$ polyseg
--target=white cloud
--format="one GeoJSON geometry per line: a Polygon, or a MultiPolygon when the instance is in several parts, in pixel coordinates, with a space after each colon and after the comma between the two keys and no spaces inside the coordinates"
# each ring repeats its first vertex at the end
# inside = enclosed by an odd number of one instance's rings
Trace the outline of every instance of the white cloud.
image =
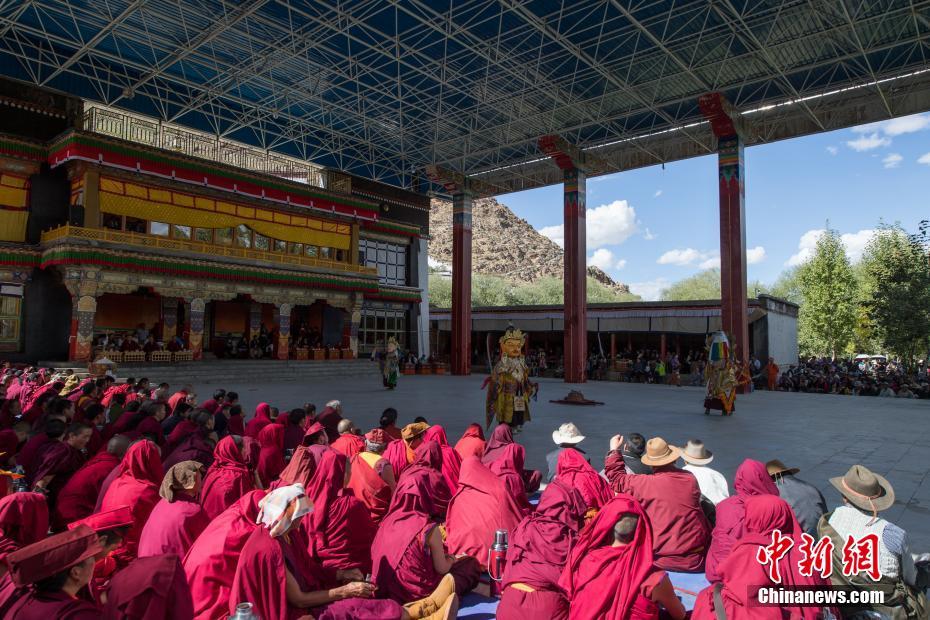
{"type": "Polygon", "coordinates": [[[604,271],[606,271],[614,265],[615,257],[611,251],[605,248],[599,248],[592,255],[587,258],[587,265],[597,267],[604,271]]]}
{"type": "Polygon", "coordinates": [[[692,248],[676,249],[670,250],[662,254],[657,261],[658,264],[669,264],[683,266],[692,264],[703,257],[702,253],[692,248]]]}
{"type": "MultiPolygon", "coordinates": [[[[658,237],[657,236],[656,234],[652,233],[648,227],[646,227],[642,237],[646,240],[653,240],[658,237]]],[[[930,158],[930,154],[928,154],[927,158],[930,158]]]]}
{"type": "MultiPolygon", "coordinates": [[[[619,245],[638,231],[639,226],[634,208],[625,200],[617,200],[609,204],[601,205],[593,209],[586,209],[586,242],[588,249],[596,250],[609,245],[619,245]]],[[[559,225],[542,227],[539,232],[564,248],[564,225],[559,225]]]]}
{"type": "Polygon", "coordinates": [[[563,225],[557,225],[553,226],[548,226],[544,227],[539,230],[540,234],[549,238],[559,246],[564,248],[564,229],[563,225]]]}
{"type": "Polygon", "coordinates": [[[838,148],[834,146],[828,146],[827,145],[826,150],[830,155],[836,156],[838,152],[838,148]]]}
{"type": "Polygon", "coordinates": [[[663,190],[661,188],[654,193],[654,198],[658,198],[659,197],[663,194],[663,190]]]}
{"type": "Polygon", "coordinates": [[[898,168],[903,158],[900,154],[896,153],[892,153],[885,157],[882,161],[885,169],[889,169],[898,168]]]}
{"type": "Polygon", "coordinates": [[[857,139],[845,142],[848,147],[858,152],[862,152],[880,147],[888,146],[891,144],[891,140],[885,137],[881,137],[879,133],[876,132],[868,135],[862,135],[857,139]]]}
{"type": "MultiPolygon", "coordinates": [[[[852,263],[860,259],[866,246],[874,235],[876,231],[872,229],[863,229],[853,233],[847,233],[841,234],[841,240],[844,244],[847,256],[852,263]]],[[[813,257],[817,242],[825,231],[821,228],[806,231],[801,237],[798,246],[798,252],[791,256],[786,263],[787,266],[798,266],[813,257]]]]}
{"type": "Polygon", "coordinates": [[[747,260],[747,264],[756,264],[761,262],[765,260],[766,256],[766,252],[764,246],[757,246],[753,248],[748,248],[746,252],[747,260]]]}
{"type": "Polygon", "coordinates": [[[629,287],[632,293],[640,296],[645,300],[649,301],[658,299],[662,291],[670,286],[671,282],[665,278],[659,278],[649,281],[633,283],[629,283],[629,287]]]}
{"type": "Polygon", "coordinates": [[[919,157],[921,158],[918,158],[917,162],[921,164],[930,165],[930,152],[929,152],[919,157]]]}
{"type": "Polygon", "coordinates": [[[627,261],[626,259],[619,259],[615,264],[615,269],[619,270],[625,268],[627,261]]]}
{"type": "Polygon", "coordinates": [[[926,114],[917,114],[868,124],[853,128],[854,132],[863,134],[879,132],[887,136],[895,136],[924,130],[930,128],[930,115],[926,114]]]}
{"type": "Polygon", "coordinates": [[[715,255],[708,258],[702,261],[698,266],[702,269],[711,269],[720,267],[720,259],[719,255],[715,255]]]}

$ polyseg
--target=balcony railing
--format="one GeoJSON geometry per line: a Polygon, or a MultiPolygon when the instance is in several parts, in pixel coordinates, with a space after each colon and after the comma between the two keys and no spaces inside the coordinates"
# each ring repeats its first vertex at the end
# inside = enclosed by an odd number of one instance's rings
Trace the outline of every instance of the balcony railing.
{"type": "Polygon", "coordinates": [[[222,257],[262,261],[284,265],[312,268],[318,268],[369,275],[377,275],[377,270],[373,268],[349,263],[280,252],[273,252],[163,237],[154,235],[103,229],[86,228],[66,225],[41,233],[41,243],[48,244],[71,239],[129,245],[143,248],[190,252],[218,257],[222,257]]]}
{"type": "Polygon", "coordinates": [[[85,110],[83,124],[85,130],[149,146],[220,163],[245,170],[262,173],[344,194],[351,194],[351,177],[296,159],[220,138],[216,136],[101,107],[93,106],[85,110]]]}

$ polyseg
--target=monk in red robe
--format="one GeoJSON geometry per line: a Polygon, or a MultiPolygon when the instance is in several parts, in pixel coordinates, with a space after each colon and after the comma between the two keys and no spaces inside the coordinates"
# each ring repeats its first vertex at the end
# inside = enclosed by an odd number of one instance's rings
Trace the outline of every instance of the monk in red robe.
{"type": "Polygon", "coordinates": [[[284,455],[284,447],[285,427],[279,424],[268,424],[259,432],[257,440],[260,447],[258,460],[257,473],[264,489],[268,487],[278,477],[285,466],[284,455]]]}
{"type": "Polygon", "coordinates": [[[171,467],[166,473],[159,489],[160,500],[153,509],[142,531],[139,544],[138,557],[145,557],[172,554],[183,557],[195,540],[208,524],[209,519],[197,500],[202,484],[203,465],[195,461],[184,461],[171,467]]]}
{"type": "Polygon", "coordinates": [[[132,507],[133,522],[120,548],[112,554],[119,565],[123,567],[136,557],[138,545],[142,530],[159,498],[158,492],[163,476],[162,466],[158,447],[150,441],[140,441],[129,448],[121,464],[119,474],[110,486],[101,504],[101,510],[110,510],[128,505],[132,507]]]}
{"type": "Polygon", "coordinates": [[[254,416],[245,426],[245,436],[252,438],[257,438],[260,431],[266,426],[272,423],[271,416],[271,408],[268,403],[262,402],[257,405],[254,416]]]}
{"type": "Polygon", "coordinates": [[[376,529],[366,506],[350,490],[344,489],[348,481],[347,461],[344,455],[320,446],[321,455],[317,457],[316,472],[312,479],[299,481],[306,484],[307,495],[313,503],[314,511],[305,524],[308,537],[308,552],[320,561],[324,567],[343,570],[358,569],[365,573],[371,570],[370,548],[375,535],[376,529]]]}
{"type": "Polygon", "coordinates": [[[339,422],[338,430],[340,435],[331,445],[332,449],[344,455],[349,459],[365,449],[364,441],[358,434],[358,429],[351,420],[344,419],[339,422]]]}
{"type": "Polygon", "coordinates": [[[391,442],[383,455],[391,464],[394,471],[395,479],[399,479],[404,470],[412,464],[415,458],[415,450],[424,441],[423,436],[430,425],[420,422],[409,424],[402,429],[402,440],[391,442]]]}
{"type": "Polygon", "coordinates": [[[83,526],[47,538],[14,552],[7,557],[12,583],[18,590],[11,600],[0,602],[6,608],[4,617],[13,620],[98,620],[101,615],[100,608],[88,601],[77,598],[76,594],[87,585],[93,574],[95,555],[102,550],[97,536],[89,527],[83,526]]]}
{"type": "Polygon", "coordinates": [[[215,518],[246,493],[259,487],[256,472],[248,463],[249,457],[248,452],[254,451],[256,462],[259,449],[257,443],[248,438],[230,435],[220,440],[214,451],[214,461],[204,480],[200,498],[201,504],[209,519],[215,518]]]}
{"type": "Polygon", "coordinates": [[[721,501],[716,507],[716,518],[705,566],[705,575],[711,583],[721,581],[721,576],[718,569],[726,559],[735,543],[742,537],[744,530],[746,501],[753,496],[766,495],[779,496],[778,488],[769,476],[765,465],[757,460],[745,459],[737,469],[734,479],[735,494],[721,501]]]}
{"type": "Polygon", "coordinates": [[[556,478],[560,479],[570,487],[578,489],[583,496],[587,509],[587,519],[590,520],[602,506],[612,499],[613,495],[607,483],[600,475],[577,450],[568,449],[560,451],[557,462],[556,478]]]}
{"type": "Polygon", "coordinates": [[[36,493],[16,493],[0,499],[0,577],[6,574],[7,570],[5,559],[10,553],[39,541],[47,535],[49,524],[49,514],[46,501],[43,495],[36,493]]]}
{"type": "Polygon", "coordinates": [[[488,552],[494,541],[494,534],[497,529],[513,531],[523,517],[523,511],[508,491],[504,483],[474,456],[463,462],[457,491],[449,503],[446,524],[447,531],[446,544],[451,553],[468,555],[477,558],[483,570],[487,561],[488,552]]]}
{"type": "Polygon", "coordinates": [[[336,588],[331,588],[324,570],[307,551],[301,540],[300,519],[312,509],[301,484],[280,487],[269,493],[261,503],[259,518],[260,526],[253,530],[243,548],[233,581],[229,612],[234,613],[237,601],[250,601],[259,617],[283,620],[294,620],[308,615],[329,620],[346,620],[364,618],[368,620],[395,620],[452,618],[457,611],[458,600],[450,590],[438,593],[436,600],[420,601],[406,608],[391,600],[372,600],[376,586],[359,580],[336,588]]]}
{"type": "MultiPolygon", "coordinates": [[[[781,620],[785,618],[812,620],[824,617],[824,609],[817,607],[762,607],[755,603],[758,590],[763,587],[776,587],[770,577],[769,568],[756,558],[760,548],[771,544],[773,531],[777,529],[794,543],[785,555],[777,561],[781,582],[777,587],[791,589],[810,587],[823,588],[829,586],[829,579],[823,579],[815,568],[811,577],[800,575],[799,564],[802,559],[800,530],[790,506],[777,495],[763,494],[748,497],[745,502],[745,518],[742,535],[734,544],[728,556],[718,567],[721,585],[719,596],[723,606],[722,614],[715,609],[715,585],[709,586],[698,595],[691,617],[695,620],[715,620],[721,616],[731,620],[781,620]]],[[[832,617],[839,617],[834,609],[832,617]]]]}
{"type": "Polygon", "coordinates": [[[398,485],[389,511],[380,526],[372,546],[373,578],[379,589],[379,594],[400,602],[422,598],[442,585],[443,580],[450,580],[460,596],[474,588],[480,575],[480,569],[476,560],[467,556],[450,556],[447,552],[436,516],[438,509],[434,504],[434,494],[427,477],[405,475],[398,485]]]}
{"type": "Polygon", "coordinates": [[[502,481],[516,504],[521,508],[521,518],[527,515],[531,510],[521,475],[523,468],[523,459],[525,452],[520,445],[512,443],[505,446],[499,457],[489,464],[488,469],[502,481]]]}
{"type": "Polygon", "coordinates": [[[444,478],[451,493],[457,489],[461,463],[461,458],[455,450],[449,444],[446,433],[443,427],[439,425],[432,425],[424,434],[424,441],[435,441],[439,444],[442,454],[442,473],[444,478]]]}
{"type": "Polygon", "coordinates": [[[326,431],[330,444],[333,444],[338,438],[340,433],[338,427],[343,418],[341,414],[341,404],[337,401],[330,401],[315,420],[320,423],[326,431]]]}
{"type": "Polygon", "coordinates": [[[381,456],[387,446],[388,438],[385,432],[378,427],[365,435],[366,450],[361,452],[350,460],[350,480],[348,486],[361,501],[365,504],[368,509],[374,524],[380,523],[390,506],[393,490],[396,484],[390,463],[381,456]]]}
{"type": "Polygon", "coordinates": [[[640,502],[649,518],[654,537],[653,546],[657,566],[666,570],[686,572],[695,572],[703,570],[705,556],[710,540],[710,526],[701,507],[701,493],[696,479],[690,472],[678,469],[675,465],[681,451],[658,437],[647,441],[646,452],[640,460],[654,469],[651,475],[633,475],[627,473],[622,451],[623,437],[618,435],[610,440],[610,451],[605,460],[605,472],[613,492],[629,494],[640,502]]]}
{"type": "Polygon", "coordinates": [[[88,591],[89,599],[99,603],[103,591],[107,586],[111,577],[123,566],[115,555],[120,549],[127,533],[134,522],[132,506],[126,505],[114,509],[98,512],[83,519],[68,525],[69,530],[84,526],[88,527],[96,533],[103,547],[102,551],[97,554],[93,577],[88,585],[88,591]]]}
{"type": "Polygon", "coordinates": [[[432,504],[437,511],[435,516],[441,520],[446,514],[453,492],[448,486],[442,474],[442,453],[439,444],[434,441],[428,441],[421,444],[414,453],[415,458],[413,462],[400,476],[398,484],[406,478],[413,477],[425,478],[426,488],[430,488],[433,498],[432,504]]]}
{"type": "Polygon", "coordinates": [[[475,456],[481,458],[484,454],[486,442],[482,428],[479,423],[471,423],[456,444],[454,448],[459,457],[463,460],[471,456],[475,456]]]}
{"type": "Polygon", "coordinates": [[[58,494],[70,478],[82,467],[86,460],[84,450],[91,437],[91,429],[88,425],[80,423],[72,423],[60,441],[48,443],[38,453],[33,485],[34,489],[45,494],[53,520],[52,525],[54,530],[63,530],[67,524],[60,522],[55,518],[58,494]]]}
{"type": "Polygon", "coordinates": [[[652,548],[653,537],[649,519],[639,502],[627,495],[620,495],[604,506],[595,518],[581,533],[572,549],[559,583],[570,601],[569,618],[582,620],[658,620],[661,607],[675,620],[684,620],[686,611],[677,597],[666,573],[655,566],[652,548]]]}
{"type": "MultiPolygon", "coordinates": [[[[523,459],[525,463],[525,449],[522,445],[514,443],[512,428],[505,424],[500,424],[493,431],[491,437],[486,443],[481,462],[487,467],[501,456],[508,445],[516,445],[518,450],[523,451],[523,459]]],[[[535,493],[540,487],[542,475],[538,470],[522,470],[521,474],[527,494],[535,493]]]]}
{"type": "Polygon", "coordinates": [[[212,620],[225,617],[228,612],[232,582],[239,556],[247,538],[256,527],[259,500],[265,495],[265,491],[255,490],[247,493],[217,517],[211,520],[199,537],[193,543],[183,561],[184,570],[191,589],[195,620],[212,620]]]}
{"type": "Polygon", "coordinates": [[[391,441],[402,440],[402,431],[396,424],[398,417],[398,412],[393,408],[386,408],[383,412],[379,421],[379,426],[387,435],[391,441]]]}
{"type": "Polygon", "coordinates": [[[506,567],[502,579],[503,590],[496,614],[499,620],[524,620],[528,618],[568,620],[569,603],[558,583],[570,551],[582,526],[587,508],[582,493],[557,477],[543,491],[535,512],[524,518],[511,535],[506,567]]]}
{"type": "Polygon", "coordinates": [[[190,589],[178,555],[169,554],[155,557],[139,557],[113,577],[106,591],[106,603],[103,610],[103,620],[121,620],[129,618],[136,620],[180,620],[193,618],[193,604],[190,589]]]}

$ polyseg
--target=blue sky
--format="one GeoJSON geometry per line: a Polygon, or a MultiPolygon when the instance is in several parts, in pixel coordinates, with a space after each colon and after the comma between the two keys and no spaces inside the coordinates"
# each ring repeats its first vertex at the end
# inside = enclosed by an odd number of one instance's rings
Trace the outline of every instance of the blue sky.
{"type": "MultiPolygon", "coordinates": [[[[787,266],[804,261],[826,224],[843,234],[849,257],[856,261],[879,221],[900,222],[906,229],[914,231],[919,220],[930,218],[930,113],[754,147],[746,149],[746,231],[750,278],[772,283],[787,266]]],[[[590,179],[587,186],[588,263],[597,265],[647,299],[655,299],[662,288],[703,268],[719,264],[718,191],[715,156],[708,156],[590,179]]],[[[500,196],[499,200],[540,231],[560,243],[562,216],[561,185],[500,196]]]]}

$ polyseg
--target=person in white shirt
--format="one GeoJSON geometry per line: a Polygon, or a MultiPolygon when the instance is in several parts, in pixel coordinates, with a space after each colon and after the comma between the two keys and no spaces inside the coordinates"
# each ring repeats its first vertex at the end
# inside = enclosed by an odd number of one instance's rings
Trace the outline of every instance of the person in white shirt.
{"type": "Polygon", "coordinates": [[[721,473],[707,466],[713,461],[713,453],[706,448],[701,440],[695,439],[690,439],[682,451],[681,458],[687,462],[683,469],[692,473],[697,480],[702,495],[715,505],[729,497],[729,492],[727,480],[721,473]]]}

